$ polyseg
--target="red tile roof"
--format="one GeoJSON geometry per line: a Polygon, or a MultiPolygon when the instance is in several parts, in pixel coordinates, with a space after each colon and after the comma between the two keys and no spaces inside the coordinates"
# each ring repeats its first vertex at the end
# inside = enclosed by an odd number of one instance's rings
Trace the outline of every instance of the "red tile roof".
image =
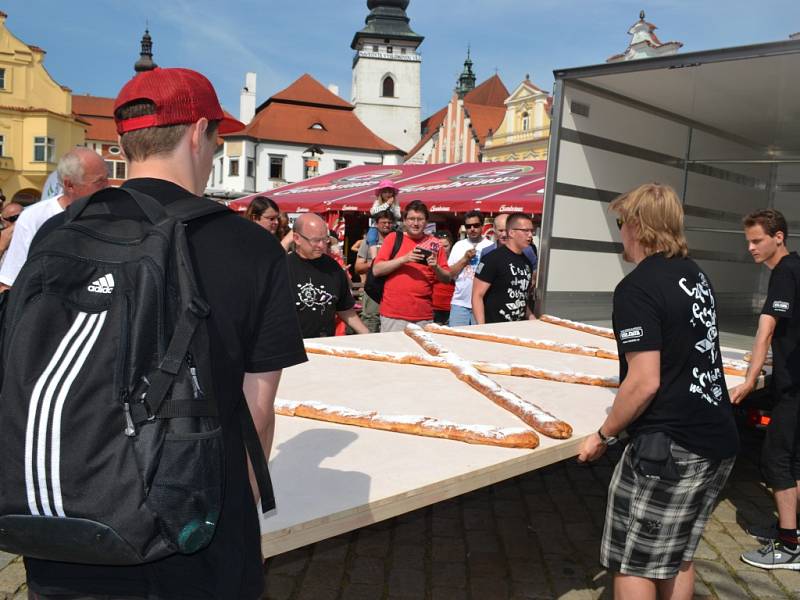
{"type": "Polygon", "coordinates": [[[287,88],[274,95],[261,105],[253,119],[243,131],[233,133],[222,137],[251,137],[263,140],[302,144],[391,152],[401,152],[398,148],[377,136],[358,119],[354,112],[354,107],[331,92],[306,73],[287,88]],[[311,129],[318,122],[323,129],[311,129]]]}
{"type": "Polygon", "coordinates": [[[490,130],[495,133],[505,117],[506,111],[506,107],[487,106],[469,103],[465,103],[465,108],[470,118],[472,131],[478,136],[479,143],[482,147],[490,130]]]}
{"type": "Polygon", "coordinates": [[[113,107],[115,99],[111,98],[92,96],[88,95],[75,95],[72,99],[73,112],[89,124],[86,133],[86,139],[116,143],[118,138],[113,118],[113,107]]]}
{"type": "Polygon", "coordinates": [[[465,95],[464,99],[465,103],[479,104],[481,105],[505,107],[504,103],[510,94],[497,73],[465,95]]]}
{"type": "Polygon", "coordinates": [[[421,122],[421,130],[424,131],[420,140],[405,156],[405,161],[415,154],[433,137],[440,127],[446,117],[447,111],[447,107],[444,107],[421,122]]]}

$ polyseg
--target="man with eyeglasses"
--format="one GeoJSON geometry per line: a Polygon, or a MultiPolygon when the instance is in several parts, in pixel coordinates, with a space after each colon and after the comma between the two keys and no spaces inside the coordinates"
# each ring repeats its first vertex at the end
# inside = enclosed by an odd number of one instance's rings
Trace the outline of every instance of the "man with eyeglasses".
{"type": "Polygon", "coordinates": [[[77,199],[91,194],[108,186],[108,174],[105,162],[96,152],[84,147],[77,147],[63,155],[58,164],[56,170],[63,187],[63,195],[44,199],[30,206],[19,215],[14,234],[0,270],[0,291],[11,287],[26,260],[31,242],[41,226],[52,217],[62,212],[77,199]]]}
{"type": "Polygon", "coordinates": [[[476,324],[472,309],[472,291],[475,268],[479,263],[482,252],[493,243],[482,235],[483,217],[480,211],[473,210],[466,213],[464,220],[464,225],[467,237],[457,242],[453,247],[448,260],[451,275],[455,280],[455,290],[452,297],[449,321],[451,327],[470,325],[476,324]]]}
{"type": "Polygon", "coordinates": [[[12,202],[4,206],[0,215],[0,221],[2,221],[2,231],[0,231],[0,254],[3,258],[0,258],[0,266],[5,260],[6,252],[11,244],[13,233],[15,228],[15,224],[24,207],[20,203],[12,202]]]}
{"type": "Polygon", "coordinates": [[[490,253],[484,253],[475,271],[472,293],[472,308],[477,324],[517,321],[525,319],[527,313],[527,299],[533,272],[533,268],[529,260],[523,254],[524,249],[530,246],[534,229],[532,218],[524,213],[512,213],[507,219],[506,243],[490,253]]]}
{"type": "Polygon", "coordinates": [[[287,256],[291,291],[295,300],[295,306],[303,337],[310,338],[333,336],[335,332],[335,318],[336,314],[358,334],[370,333],[354,310],[355,301],[352,295],[347,275],[337,262],[328,254],[329,234],[325,221],[315,213],[302,214],[295,222],[293,232],[295,250],[287,256]]]}
{"type": "Polygon", "coordinates": [[[386,278],[380,310],[381,320],[381,332],[403,331],[409,322],[423,325],[433,322],[433,284],[436,279],[445,283],[450,281],[450,274],[442,245],[435,237],[425,233],[429,212],[427,206],[419,200],[413,200],[403,210],[403,224],[405,230],[399,250],[395,256],[391,258],[396,232],[387,236],[373,264],[373,276],[386,278]]]}

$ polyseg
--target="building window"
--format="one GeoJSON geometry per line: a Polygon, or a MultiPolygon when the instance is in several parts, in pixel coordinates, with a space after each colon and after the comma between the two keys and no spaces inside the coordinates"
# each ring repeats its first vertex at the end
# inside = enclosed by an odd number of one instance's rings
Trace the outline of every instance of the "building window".
{"type": "Polygon", "coordinates": [[[108,153],[116,155],[120,154],[120,147],[115,145],[108,147],[108,153]]]}
{"type": "Polygon", "coordinates": [[[0,135],[0,156],[4,156],[4,135],[0,135]]]}
{"type": "Polygon", "coordinates": [[[54,162],[55,158],[55,141],[53,138],[45,137],[38,137],[34,137],[34,153],[33,162],[54,162]]]}
{"type": "Polygon", "coordinates": [[[2,68],[0,68],[0,89],[5,89],[6,85],[5,86],[6,74],[6,70],[2,68]]]}
{"type": "Polygon", "coordinates": [[[522,130],[524,131],[528,131],[530,127],[530,119],[529,115],[526,111],[522,116],[522,130]]]}
{"type": "Polygon", "coordinates": [[[309,129],[320,130],[326,130],[323,124],[319,122],[316,122],[310,126],[309,129]]]}
{"type": "Polygon", "coordinates": [[[374,45],[372,46],[373,52],[379,52],[379,47],[378,45],[374,45]]]}
{"type": "Polygon", "coordinates": [[[219,160],[218,179],[218,183],[222,184],[223,180],[223,157],[220,157],[219,160]]]}
{"type": "Polygon", "coordinates": [[[248,157],[247,162],[247,177],[254,177],[255,175],[255,163],[254,159],[248,157]]]}
{"type": "Polygon", "coordinates": [[[390,76],[386,76],[382,83],[382,97],[395,97],[395,84],[393,78],[390,76]]]}
{"type": "Polygon", "coordinates": [[[386,50],[388,54],[392,54],[393,52],[393,47],[388,45],[386,50]]]}
{"type": "Polygon", "coordinates": [[[400,51],[402,55],[403,54],[406,54],[406,49],[405,47],[401,47],[400,51]]]}
{"type": "Polygon", "coordinates": [[[122,161],[115,161],[115,168],[114,179],[126,179],[126,163],[122,161]]]}
{"type": "Polygon", "coordinates": [[[284,180],[284,157],[276,157],[272,156],[274,157],[270,157],[270,179],[275,179],[284,180]]]}
{"type": "Polygon", "coordinates": [[[335,160],[334,163],[334,168],[335,170],[339,170],[344,169],[350,166],[350,161],[340,160],[335,160]]]}
{"type": "Polygon", "coordinates": [[[228,175],[234,177],[239,177],[239,158],[229,158],[229,171],[228,175]]]}

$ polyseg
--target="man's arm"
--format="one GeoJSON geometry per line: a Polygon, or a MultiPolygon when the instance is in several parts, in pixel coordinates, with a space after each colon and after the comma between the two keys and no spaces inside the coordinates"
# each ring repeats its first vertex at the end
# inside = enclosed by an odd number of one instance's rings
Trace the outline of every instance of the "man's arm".
{"type": "Polygon", "coordinates": [[[472,304],[472,310],[476,323],[481,324],[485,324],[485,315],[483,299],[489,288],[490,284],[476,277],[473,280],[471,304],[472,304]]]}
{"type": "Polygon", "coordinates": [[[372,262],[373,274],[377,277],[382,277],[391,274],[403,265],[412,261],[421,261],[424,255],[415,248],[412,252],[391,259],[372,262]]]}
{"type": "MultiPolygon", "coordinates": [[[[619,435],[625,428],[642,414],[657,393],[660,385],[660,350],[630,352],[625,354],[628,364],[628,371],[618,391],[608,415],[599,429],[606,437],[619,435]]],[[[594,433],[584,440],[578,456],[579,462],[594,461],[605,452],[606,448],[598,433],[594,433]]]]}
{"type": "Polygon", "coordinates": [[[439,255],[431,254],[427,256],[426,261],[429,267],[433,270],[437,280],[443,283],[449,283],[451,280],[451,275],[450,270],[446,267],[446,263],[440,265],[440,261],[443,262],[439,255]]]}
{"type": "Polygon", "coordinates": [[[355,272],[360,275],[365,275],[368,271],[372,261],[358,257],[355,262],[354,267],[355,272]]]}
{"type": "Polygon", "coordinates": [[[777,318],[767,314],[763,314],[759,316],[758,328],[751,353],[752,355],[751,360],[743,383],[733,389],[730,394],[731,404],[738,405],[754,390],[758,378],[764,365],[771,342],[777,323],[777,318]]]}
{"type": "MultiPolygon", "coordinates": [[[[275,421],[274,412],[274,401],[282,371],[264,372],[266,373],[245,373],[243,387],[244,394],[260,440],[265,458],[268,462],[273,441],[275,421]]],[[[248,470],[252,492],[256,503],[260,500],[260,492],[257,485],[250,458],[248,456],[248,470]]]]}
{"type": "Polygon", "coordinates": [[[358,334],[366,334],[371,332],[368,329],[363,323],[353,308],[346,310],[337,312],[338,315],[345,324],[349,326],[358,334]]]}

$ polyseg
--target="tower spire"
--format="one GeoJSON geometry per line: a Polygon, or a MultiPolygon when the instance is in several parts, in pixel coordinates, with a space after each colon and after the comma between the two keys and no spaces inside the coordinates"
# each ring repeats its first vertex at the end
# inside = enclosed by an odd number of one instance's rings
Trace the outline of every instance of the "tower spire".
{"type": "Polygon", "coordinates": [[[476,80],[476,76],[472,69],[473,63],[471,59],[471,48],[468,44],[467,55],[464,65],[464,69],[458,79],[455,92],[462,98],[468,93],[475,88],[476,80]]]}
{"type": "Polygon", "coordinates": [[[136,62],[134,66],[135,72],[139,73],[155,69],[158,65],[152,60],[153,55],[152,50],[153,43],[147,27],[141,40],[140,58],[136,62]]]}

